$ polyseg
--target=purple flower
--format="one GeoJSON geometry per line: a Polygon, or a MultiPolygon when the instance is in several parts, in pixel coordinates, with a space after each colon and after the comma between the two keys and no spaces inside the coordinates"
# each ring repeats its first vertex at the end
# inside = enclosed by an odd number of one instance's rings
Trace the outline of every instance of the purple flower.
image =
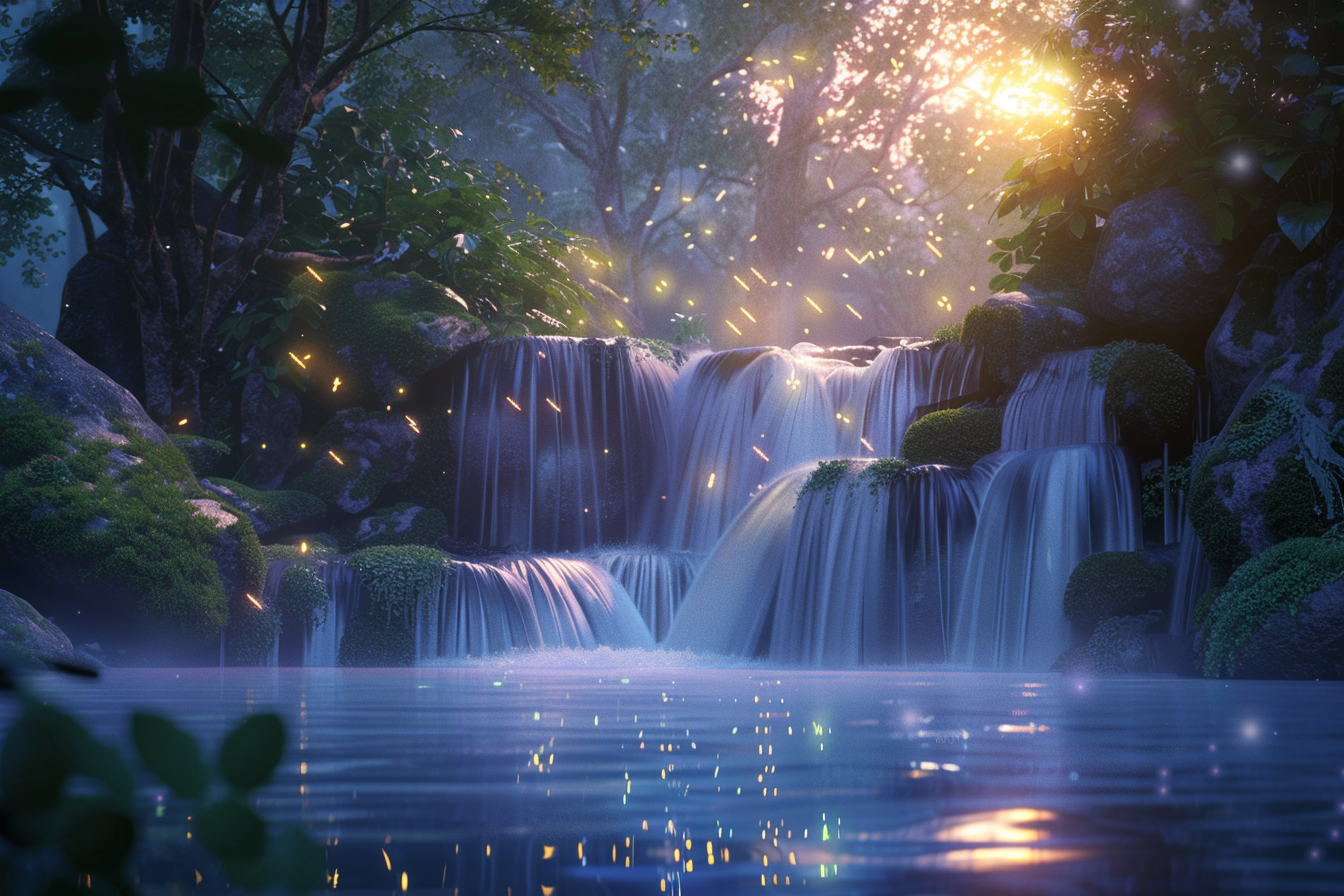
{"type": "Polygon", "coordinates": [[[1295,28],[1290,27],[1285,34],[1290,48],[1296,48],[1301,49],[1306,47],[1310,36],[1299,31],[1295,28]]]}

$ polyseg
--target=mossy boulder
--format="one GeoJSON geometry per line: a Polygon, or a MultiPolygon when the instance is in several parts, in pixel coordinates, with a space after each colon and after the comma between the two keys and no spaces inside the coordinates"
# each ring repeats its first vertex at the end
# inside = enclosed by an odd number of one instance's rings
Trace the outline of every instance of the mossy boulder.
{"type": "Polygon", "coordinates": [[[1237,676],[1246,678],[1305,680],[1344,680],[1344,582],[1336,581],[1304,597],[1293,608],[1281,607],[1272,614],[1248,644],[1238,662],[1237,676]]]}
{"type": "Polygon", "coordinates": [[[447,534],[448,529],[446,517],[441,510],[405,503],[389,507],[361,519],[353,537],[354,544],[360,548],[381,545],[411,545],[434,546],[441,537],[447,534]]]}
{"type": "Polygon", "coordinates": [[[1091,330],[1087,318],[1078,312],[1062,306],[1040,303],[1019,292],[1000,294],[969,310],[962,324],[961,337],[963,344],[981,349],[981,387],[1002,392],[1013,388],[1027,369],[1047,353],[1079,348],[1090,344],[1091,330]]]}
{"type": "MultiPolygon", "coordinates": [[[[259,373],[251,373],[244,381],[239,403],[240,447],[243,475],[258,488],[277,489],[302,461],[304,438],[303,432],[304,408],[301,400],[286,382],[270,383],[259,373]]],[[[320,386],[315,384],[309,394],[320,390],[320,386]]]]}
{"type": "Polygon", "coordinates": [[[201,481],[203,487],[248,515],[259,538],[265,540],[310,526],[322,520],[328,511],[326,505],[319,497],[297,490],[262,491],[228,479],[212,477],[201,481]]]}
{"type": "Polygon", "coordinates": [[[1149,634],[1154,625],[1162,619],[1158,611],[1139,615],[1112,617],[1101,620],[1085,643],[1069,649],[1052,665],[1051,670],[1076,675],[1137,673],[1158,671],[1158,660],[1149,634]]]}
{"type": "Polygon", "coordinates": [[[415,646],[413,634],[405,621],[379,612],[363,612],[348,621],[338,648],[338,664],[344,667],[408,667],[414,665],[415,655],[415,646]]]}
{"type": "Polygon", "coordinates": [[[292,293],[302,295],[325,308],[320,326],[296,335],[293,351],[305,361],[304,374],[313,385],[309,397],[333,409],[394,404],[405,397],[410,386],[464,348],[489,337],[486,325],[466,312],[464,303],[443,287],[414,275],[378,275],[343,272],[326,274],[320,282],[305,273],[291,283],[292,293]]]}
{"type": "Polygon", "coordinates": [[[902,441],[901,455],[912,464],[941,464],[968,468],[985,456],[999,449],[1001,442],[1003,409],[966,407],[930,413],[911,424],[902,441]]]}
{"type": "Polygon", "coordinates": [[[415,418],[397,411],[373,412],[352,408],[337,414],[320,431],[309,453],[314,457],[311,467],[294,480],[293,487],[319,497],[333,508],[347,514],[359,514],[373,506],[389,485],[406,482],[415,468],[421,433],[415,418]]]}
{"type": "Polygon", "coordinates": [[[60,628],[43,616],[25,600],[5,590],[0,590],[0,661],[29,665],[45,666],[54,661],[73,663],[78,661],[75,650],[70,640],[60,628]]]}
{"type": "Polygon", "coordinates": [[[1167,602],[1168,574],[1166,568],[1159,564],[1149,562],[1141,552],[1108,551],[1091,554],[1078,563],[1070,575],[1063,598],[1063,611],[1066,617],[1083,631],[1092,631],[1101,620],[1111,617],[1136,616],[1161,607],[1167,602]]]}
{"type": "Polygon", "coordinates": [[[1160,456],[1163,444],[1173,443],[1177,457],[1188,451],[1194,405],[1194,372],[1185,361],[1166,345],[1126,341],[1111,343],[1094,354],[1089,366],[1089,378],[1106,383],[1105,403],[1107,411],[1117,420],[1122,442],[1146,457],[1160,456]]]}
{"type": "Polygon", "coordinates": [[[206,476],[215,471],[231,453],[229,446],[221,441],[194,435],[178,434],[170,434],[169,438],[186,458],[194,474],[199,477],[206,476]]]}
{"type": "Polygon", "coordinates": [[[452,563],[444,553],[432,547],[408,545],[370,547],[357,552],[348,559],[349,566],[358,576],[360,589],[369,599],[369,605],[378,611],[408,619],[420,600],[441,585],[445,578],[452,573],[452,563]]]}
{"type": "Polygon", "coordinates": [[[1344,543],[1330,539],[1298,538],[1273,545],[1238,568],[1214,600],[1203,622],[1203,661],[1205,674],[1211,677],[1231,677],[1247,673],[1246,660],[1260,651],[1258,643],[1267,625],[1281,612],[1295,614],[1305,598],[1339,582],[1344,576],[1344,543]]]}

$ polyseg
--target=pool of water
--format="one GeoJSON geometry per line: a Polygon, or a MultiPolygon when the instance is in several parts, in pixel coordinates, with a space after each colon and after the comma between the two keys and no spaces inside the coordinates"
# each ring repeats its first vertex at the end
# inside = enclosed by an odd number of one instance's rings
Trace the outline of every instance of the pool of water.
{"type": "MultiPolygon", "coordinates": [[[[562,668],[534,658],[486,665],[415,670],[109,670],[99,681],[43,680],[38,686],[105,736],[126,743],[127,709],[149,708],[168,713],[213,746],[243,713],[272,708],[287,718],[291,742],[281,771],[257,800],[268,819],[298,821],[328,847],[328,869],[338,890],[544,896],[574,894],[737,893],[802,889],[826,893],[1112,894],[1341,893],[1344,882],[1344,685],[1133,678],[1080,681],[1049,675],[891,671],[857,672],[607,665],[562,668]]],[[[201,871],[200,890],[224,889],[220,873],[185,840],[185,810],[168,799],[149,839],[180,859],[143,866],[140,879],[149,886],[201,871]]],[[[160,794],[148,786],[141,796],[150,805],[160,794]]]]}

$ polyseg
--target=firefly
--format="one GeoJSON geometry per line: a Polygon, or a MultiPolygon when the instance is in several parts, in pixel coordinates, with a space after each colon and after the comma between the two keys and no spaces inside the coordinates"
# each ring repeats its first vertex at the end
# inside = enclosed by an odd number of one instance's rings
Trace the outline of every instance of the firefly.
{"type": "Polygon", "coordinates": [[[329,450],[328,453],[331,457],[334,460],[340,465],[344,466],[344,463],[333,451],[329,450]]]}
{"type": "Polygon", "coordinates": [[[506,397],[506,401],[515,409],[521,411],[522,409],[520,405],[511,397],[506,397]]]}
{"type": "Polygon", "coordinates": [[[264,608],[260,601],[250,593],[246,593],[245,595],[252,604],[259,610],[264,608]]]}
{"type": "Polygon", "coordinates": [[[306,266],[307,272],[315,278],[319,282],[324,282],[322,277],[310,266],[306,266]]]}

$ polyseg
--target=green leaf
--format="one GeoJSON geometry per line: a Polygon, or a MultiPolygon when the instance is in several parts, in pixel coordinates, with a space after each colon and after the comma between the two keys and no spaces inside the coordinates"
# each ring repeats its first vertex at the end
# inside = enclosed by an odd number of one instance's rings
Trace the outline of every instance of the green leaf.
{"type": "Polygon", "coordinates": [[[992,292],[996,292],[1014,291],[1020,286],[1022,277],[1015,274],[1000,274],[995,276],[990,280],[989,287],[992,292]]]}
{"type": "Polygon", "coordinates": [[[59,711],[39,705],[30,705],[10,729],[0,753],[0,790],[8,807],[23,812],[40,812],[50,809],[60,798],[70,771],[70,762],[61,738],[61,727],[52,716],[59,711]]]}
{"type": "Polygon", "coordinates": [[[265,821],[252,809],[236,799],[226,799],[208,805],[201,810],[196,820],[196,833],[201,843],[213,855],[225,863],[246,862],[255,859],[264,853],[266,842],[265,821]]]}
{"type": "Polygon", "coordinates": [[[1328,200],[1323,200],[1310,206],[1296,201],[1287,202],[1280,206],[1277,218],[1281,229],[1299,250],[1303,250],[1325,227],[1333,211],[1333,203],[1328,200]]]}
{"type": "Polygon", "coordinates": [[[268,713],[250,716],[225,738],[220,755],[220,771],[227,782],[236,789],[245,791],[265,784],[280,761],[285,738],[283,725],[278,715],[268,713]]]}
{"type": "Polygon", "coordinates": [[[1285,77],[1300,76],[1314,76],[1320,73],[1319,63],[1312,56],[1304,54],[1293,54],[1285,57],[1283,63],[1276,67],[1285,77]]]}
{"type": "Polygon", "coordinates": [[[1075,238],[1082,239],[1086,232],[1087,220],[1085,216],[1075,211],[1070,217],[1068,226],[1070,231],[1075,238]]]}
{"type": "Polygon", "coordinates": [[[291,155],[280,140],[253,126],[238,122],[219,122],[214,125],[224,136],[245,154],[263,163],[287,165],[291,155]]]}
{"type": "Polygon", "coordinates": [[[70,799],[68,807],[62,815],[57,841],[62,852],[77,872],[108,875],[118,871],[131,852],[135,841],[134,823],[126,812],[103,805],[98,801],[80,797],[70,799]]]}
{"type": "Polygon", "coordinates": [[[140,758],[151,772],[180,797],[197,798],[203,793],[208,782],[208,772],[202,760],[200,750],[194,739],[166,718],[146,713],[136,713],[132,720],[132,738],[140,758]]]}
{"type": "Polygon", "coordinates": [[[1262,170],[1276,182],[1281,182],[1283,178],[1300,157],[1296,152],[1286,152],[1267,159],[1262,165],[1262,170]]]}

